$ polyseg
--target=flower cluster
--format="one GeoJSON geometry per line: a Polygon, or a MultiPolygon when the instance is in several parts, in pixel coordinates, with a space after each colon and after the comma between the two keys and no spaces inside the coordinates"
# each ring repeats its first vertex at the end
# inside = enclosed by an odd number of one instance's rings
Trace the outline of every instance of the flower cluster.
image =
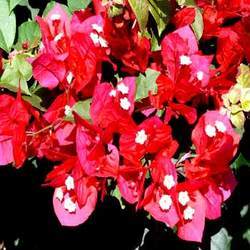
{"type": "MultiPolygon", "coordinates": [[[[236,132],[233,126],[242,127],[245,120],[245,112],[249,112],[250,95],[249,90],[250,82],[249,67],[241,64],[250,60],[250,51],[247,43],[250,38],[250,4],[246,1],[212,1],[198,0],[196,6],[186,6],[184,1],[173,1],[171,23],[159,37],[153,35],[149,21],[144,32],[137,13],[131,1],[107,1],[95,0],[88,9],[75,11],[71,18],[58,3],[45,17],[36,17],[42,34],[42,40],[38,49],[27,59],[32,66],[34,79],[40,84],[34,87],[41,92],[44,108],[39,110],[24,94],[22,82],[20,80],[16,97],[5,89],[0,95],[0,165],[12,164],[17,168],[22,167],[27,159],[34,157],[45,158],[53,162],[54,168],[47,176],[45,183],[54,188],[53,204],[55,212],[61,224],[67,226],[76,226],[86,221],[94,210],[98,199],[117,193],[123,198],[123,202],[133,204],[136,209],[144,209],[156,220],[163,222],[169,227],[176,229],[179,237],[185,240],[201,242],[206,218],[212,220],[220,217],[222,204],[231,194],[237,184],[230,165],[237,152],[240,136],[236,132]],[[233,115],[239,111],[244,120],[240,126],[230,120],[230,109],[233,115]],[[197,27],[197,16],[202,18],[203,30],[199,38],[197,27]],[[182,138],[187,142],[188,146],[182,146],[182,138]],[[234,112],[234,105],[240,109],[234,112]],[[210,45],[216,38],[216,44],[210,45]]],[[[15,51],[9,59],[14,63],[23,51],[15,51]]]]}

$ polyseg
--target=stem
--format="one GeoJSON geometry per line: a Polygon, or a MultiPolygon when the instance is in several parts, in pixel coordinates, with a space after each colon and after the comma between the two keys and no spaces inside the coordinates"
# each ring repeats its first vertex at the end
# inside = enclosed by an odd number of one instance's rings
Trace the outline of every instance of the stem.
{"type": "Polygon", "coordinates": [[[39,130],[34,132],[32,131],[28,131],[25,133],[29,136],[35,136],[39,134],[45,132],[43,131],[49,130],[53,128],[57,125],[61,125],[59,124],[62,123],[63,119],[61,118],[57,120],[54,122],[54,125],[53,123],[39,130]]]}

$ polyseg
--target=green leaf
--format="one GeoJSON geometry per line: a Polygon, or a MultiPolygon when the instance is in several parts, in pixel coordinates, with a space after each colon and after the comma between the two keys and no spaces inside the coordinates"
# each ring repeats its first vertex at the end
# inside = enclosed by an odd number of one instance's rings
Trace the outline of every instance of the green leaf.
{"type": "Polygon", "coordinates": [[[149,0],[149,10],[153,17],[157,25],[158,32],[159,36],[160,36],[165,29],[169,21],[170,11],[170,5],[168,1],[166,0],[149,0]]]}
{"type": "Polygon", "coordinates": [[[148,97],[149,93],[150,90],[153,94],[157,92],[157,87],[156,80],[160,73],[160,72],[149,68],[149,69],[146,70],[145,75],[141,74],[138,76],[136,82],[137,86],[136,97],[136,101],[139,101],[147,97],[148,97]]]}
{"type": "Polygon", "coordinates": [[[122,198],[118,187],[116,185],[116,187],[113,191],[111,195],[116,198],[117,198],[119,202],[122,209],[126,208],[125,207],[122,201],[122,198]]]}
{"type": "Polygon", "coordinates": [[[16,47],[17,49],[21,49],[24,42],[28,42],[29,46],[29,47],[33,47],[37,45],[41,38],[41,33],[39,27],[39,26],[36,22],[32,21],[26,21],[19,26],[18,31],[18,41],[16,47]]]}
{"type": "Polygon", "coordinates": [[[234,114],[233,111],[230,116],[230,119],[232,123],[236,128],[237,131],[238,129],[238,133],[242,135],[244,131],[244,124],[246,120],[245,115],[243,111],[240,111],[234,114]]]}
{"type": "Polygon", "coordinates": [[[195,8],[196,16],[195,14],[195,19],[191,26],[192,26],[192,28],[196,36],[197,40],[201,40],[199,39],[201,38],[203,33],[204,27],[203,19],[201,9],[199,8],[195,8]]]}
{"type": "Polygon", "coordinates": [[[30,90],[29,92],[27,81],[31,79],[32,75],[32,67],[26,60],[28,56],[24,54],[19,54],[21,55],[17,55],[7,64],[3,73],[0,80],[0,86],[8,89],[11,91],[16,92],[18,91],[19,83],[21,88],[22,93],[27,95],[31,95],[30,90]]]}
{"type": "Polygon", "coordinates": [[[22,0],[8,0],[9,2],[9,11],[11,12],[22,0]]]}
{"type": "Polygon", "coordinates": [[[240,99],[242,110],[246,112],[250,112],[250,89],[248,88],[243,88],[241,92],[241,96],[240,99]]]}
{"type": "MultiPolygon", "coordinates": [[[[14,42],[16,31],[16,18],[14,13],[13,12],[8,16],[4,16],[0,15],[0,48],[4,49],[7,52],[9,52],[14,42]]],[[[2,10],[2,6],[0,6],[0,13],[2,10]]],[[[3,14],[2,12],[1,14],[3,14]]],[[[4,10],[5,12],[5,9],[4,10]]]]}
{"type": "Polygon", "coordinates": [[[92,98],[91,100],[91,98],[83,101],[81,101],[77,102],[72,108],[72,110],[79,114],[80,116],[84,118],[84,119],[91,120],[90,113],[90,106],[92,98]]]}
{"type": "Polygon", "coordinates": [[[243,239],[247,240],[250,245],[250,229],[249,229],[247,230],[246,231],[243,235],[243,239]]]}
{"type": "Polygon", "coordinates": [[[178,5],[183,6],[196,6],[196,4],[194,0],[177,0],[178,5]]]}
{"type": "Polygon", "coordinates": [[[161,46],[160,46],[157,38],[154,34],[152,30],[151,32],[152,33],[151,40],[151,50],[153,51],[157,51],[161,50],[161,46]]]}
{"type": "MultiPolygon", "coordinates": [[[[52,1],[47,4],[42,16],[44,17],[48,15],[49,11],[53,9],[53,8],[56,4],[56,2],[54,1],[52,1]]],[[[68,15],[69,17],[71,14],[71,13],[69,9],[66,5],[62,4],[59,5],[65,10],[65,11],[68,15]]]]}
{"type": "Polygon", "coordinates": [[[233,162],[232,167],[232,168],[237,170],[238,169],[242,166],[249,166],[250,168],[250,161],[249,161],[244,157],[242,153],[240,153],[236,160],[233,162]]]}
{"type": "Polygon", "coordinates": [[[230,236],[225,228],[222,228],[218,233],[211,237],[211,250],[229,250],[231,249],[231,245],[232,237],[230,236]]]}
{"type": "Polygon", "coordinates": [[[247,214],[249,212],[250,204],[248,205],[243,206],[243,207],[240,212],[241,218],[244,218],[247,214]]]}
{"type": "Polygon", "coordinates": [[[242,64],[241,64],[238,69],[237,83],[242,87],[245,88],[249,88],[250,86],[250,66],[242,64]]]}
{"type": "Polygon", "coordinates": [[[68,6],[70,11],[73,12],[78,10],[85,9],[91,2],[91,0],[67,0],[67,4],[68,6]]]}
{"type": "Polygon", "coordinates": [[[0,0],[0,19],[3,17],[9,16],[10,13],[8,0],[0,0]]]}
{"type": "Polygon", "coordinates": [[[141,32],[144,33],[146,29],[147,24],[149,15],[149,5],[148,0],[128,0],[129,3],[135,15],[139,25],[141,32]]]}
{"type": "Polygon", "coordinates": [[[34,107],[44,112],[45,111],[47,110],[41,105],[42,101],[41,97],[37,96],[39,95],[33,94],[31,95],[33,96],[27,96],[23,95],[22,98],[29,103],[34,107]]]}
{"type": "Polygon", "coordinates": [[[108,15],[110,18],[114,18],[113,17],[121,15],[123,12],[123,7],[112,5],[114,6],[110,6],[110,8],[108,10],[108,15]]]}

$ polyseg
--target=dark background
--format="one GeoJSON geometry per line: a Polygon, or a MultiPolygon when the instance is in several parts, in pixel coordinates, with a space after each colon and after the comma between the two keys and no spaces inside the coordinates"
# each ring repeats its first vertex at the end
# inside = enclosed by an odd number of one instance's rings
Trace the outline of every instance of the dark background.
{"type": "Polygon", "coordinates": [[[1,239],[4,239],[7,250],[13,249],[32,250],[68,249],[72,250],[89,249],[110,249],[133,250],[141,244],[145,227],[149,229],[140,250],[183,249],[210,249],[210,237],[215,234],[224,226],[233,238],[231,249],[244,250],[250,249],[247,241],[242,239],[242,235],[250,225],[250,211],[242,220],[240,213],[243,206],[249,203],[250,199],[249,185],[250,169],[248,166],[242,166],[237,176],[239,183],[234,193],[223,209],[223,215],[221,219],[207,222],[203,242],[201,245],[182,241],[177,238],[170,229],[167,231],[163,224],[153,221],[149,221],[143,212],[135,212],[133,207],[129,207],[124,210],[121,209],[118,200],[109,196],[103,202],[99,202],[95,211],[87,222],[78,227],[72,228],[62,227],[54,214],[52,203],[53,190],[49,188],[43,187],[41,185],[47,172],[51,169],[49,162],[42,160],[38,162],[38,168],[34,168],[31,164],[26,164],[24,168],[17,170],[10,166],[0,167],[0,233],[1,239]],[[19,239],[18,246],[15,247],[14,242],[19,239]]]}

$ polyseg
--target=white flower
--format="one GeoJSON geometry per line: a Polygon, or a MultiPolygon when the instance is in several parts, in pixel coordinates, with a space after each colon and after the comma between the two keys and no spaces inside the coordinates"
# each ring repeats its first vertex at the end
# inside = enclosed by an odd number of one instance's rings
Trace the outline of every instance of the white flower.
{"type": "Polygon", "coordinates": [[[201,81],[203,80],[204,74],[202,71],[198,71],[196,75],[198,80],[201,81]]]}
{"type": "Polygon", "coordinates": [[[65,117],[66,116],[71,116],[72,114],[72,110],[70,106],[69,105],[65,105],[64,110],[65,117]]]}
{"type": "Polygon", "coordinates": [[[186,207],[183,213],[183,216],[185,220],[192,220],[195,212],[195,209],[191,208],[193,207],[187,206],[187,209],[186,207]]]}
{"type": "Polygon", "coordinates": [[[139,144],[143,145],[146,141],[148,137],[147,134],[146,134],[144,129],[141,130],[136,133],[136,136],[135,141],[138,145],[139,144]]]}
{"type": "Polygon", "coordinates": [[[162,210],[169,210],[172,204],[172,200],[170,195],[162,195],[159,201],[159,205],[162,210]]]}
{"type": "Polygon", "coordinates": [[[131,105],[131,104],[128,99],[129,98],[125,97],[120,99],[120,104],[121,108],[125,110],[129,110],[129,109],[131,105]]]}
{"type": "Polygon", "coordinates": [[[227,130],[225,124],[221,121],[216,120],[215,123],[215,125],[218,131],[223,133],[227,130]]]}
{"type": "Polygon", "coordinates": [[[68,176],[65,181],[65,183],[67,190],[73,190],[75,186],[74,183],[74,178],[72,176],[68,176]]]}
{"type": "Polygon", "coordinates": [[[216,128],[213,126],[209,124],[207,126],[206,124],[205,131],[206,135],[210,137],[215,137],[216,135],[216,128]]]}
{"type": "Polygon", "coordinates": [[[117,90],[121,92],[123,94],[128,94],[129,90],[129,87],[127,86],[122,82],[117,85],[117,90]]]}
{"type": "Polygon", "coordinates": [[[43,43],[41,41],[40,46],[40,50],[43,50],[45,47],[43,43]]]}
{"type": "Polygon", "coordinates": [[[114,97],[116,96],[116,89],[115,91],[114,89],[110,91],[109,96],[114,97]]]}
{"type": "Polygon", "coordinates": [[[103,29],[100,25],[96,24],[92,24],[92,26],[93,30],[97,31],[99,33],[103,32],[103,29]]]}
{"type": "Polygon", "coordinates": [[[96,46],[97,45],[99,44],[99,35],[96,33],[95,32],[91,32],[90,35],[90,37],[96,46]]]}
{"type": "Polygon", "coordinates": [[[76,211],[76,203],[71,200],[71,198],[67,198],[64,202],[64,206],[65,210],[67,210],[71,213],[76,211]]]}
{"type": "Polygon", "coordinates": [[[187,203],[191,200],[190,199],[189,195],[187,191],[182,191],[180,192],[179,192],[178,196],[178,200],[180,203],[180,204],[184,206],[188,204],[187,203]]]}
{"type": "Polygon", "coordinates": [[[166,175],[164,178],[163,184],[166,188],[170,190],[174,185],[175,187],[175,183],[173,175],[166,175]]]}
{"type": "Polygon", "coordinates": [[[95,45],[100,45],[102,47],[107,47],[107,42],[104,38],[100,37],[97,33],[91,32],[90,35],[90,37],[95,45]]]}
{"type": "Polygon", "coordinates": [[[108,47],[107,41],[103,38],[100,36],[99,37],[99,42],[100,46],[104,48],[108,47]]]}
{"type": "Polygon", "coordinates": [[[54,13],[56,14],[52,14],[50,18],[52,21],[59,20],[61,19],[61,15],[58,13],[59,14],[54,13]]]}
{"type": "Polygon", "coordinates": [[[70,84],[71,84],[73,77],[73,76],[72,72],[69,72],[66,78],[69,85],[70,84]]]}
{"type": "Polygon", "coordinates": [[[61,39],[62,39],[63,35],[64,37],[64,32],[63,34],[62,32],[58,34],[54,37],[54,41],[57,42],[61,39]]]}
{"type": "Polygon", "coordinates": [[[183,65],[190,65],[192,62],[189,56],[181,55],[180,58],[180,64],[183,65]]]}
{"type": "Polygon", "coordinates": [[[64,196],[64,194],[62,188],[56,188],[55,191],[55,197],[60,201],[62,201],[64,196]]]}

